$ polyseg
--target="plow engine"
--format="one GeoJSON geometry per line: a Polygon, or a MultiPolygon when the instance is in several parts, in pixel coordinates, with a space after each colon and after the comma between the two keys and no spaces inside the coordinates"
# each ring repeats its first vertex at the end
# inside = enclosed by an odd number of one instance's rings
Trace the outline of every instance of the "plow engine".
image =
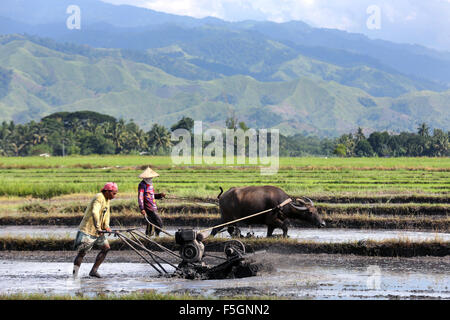
{"type": "Polygon", "coordinates": [[[179,229],[175,234],[175,239],[176,243],[180,245],[180,255],[184,262],[194,263],[198,263],[202,260],[204,253],[205,248],[203,242],[202,244],[203,236],[201,233],[198,233],[192,229],[179,229]]]}
{"type": "Polygon", "coordinates": [[[197,232],[192,229],[179,229],[175,234],[175,241],[180,247],[180,256],[183,261],[178,266],[180,269],[174,274],[189,279],[213,279],[236,278],[255,276],[258,270],[258,265],[249,260],[245,259],[245,247],[242,242],[235,240],[225,242],[223,252],[225,255],[225,261],[215,266],[208,266],[203,260],[205,253],[205,246],[202,242],[204,237],[202,233],[197,232]]]}

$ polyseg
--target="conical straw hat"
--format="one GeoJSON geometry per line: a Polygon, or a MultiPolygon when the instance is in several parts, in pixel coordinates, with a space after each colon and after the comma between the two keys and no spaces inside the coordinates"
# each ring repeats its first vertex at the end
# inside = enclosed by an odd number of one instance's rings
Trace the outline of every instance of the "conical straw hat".
{"type": "Polygon", "coordinates": [[[159,176],[159,174],[154,171],[149,167],[147,167],[147,169],[142,172],[139,176],[139,177],[143,179],[148,178],[154,178],[159,176]]]}

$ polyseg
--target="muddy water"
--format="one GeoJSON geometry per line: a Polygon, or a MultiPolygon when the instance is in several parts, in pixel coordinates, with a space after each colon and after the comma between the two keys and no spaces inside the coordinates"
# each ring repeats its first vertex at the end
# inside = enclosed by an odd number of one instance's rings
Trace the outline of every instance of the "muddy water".
{"type": "MultiPolygon", "coordinates": [[[[72,264],[67,253],[63,260],[51,262],[24,260],[20,251],[15,259],[13,254],[0,256],[0,293],[37,293],[74,295],[81,293],[92,296],[101,293],[125,294],[139,291],[152,290],[163,293],[186,293],[210,296],[257,295],[272,295],[278,297],[297,299],[389,299],[393,298],[408,299],[450,299],[450,258],[425,257],[421,258],[385,258],[336,255],[283,255],[271,253],[259,254],[254,258],[274,268],[261,272],[258,276],[249,278],[224,280],[189,280],[158,277],[151,267],[143,263],[119,263],[118,254],[127,255],[128,253],[113,253],[98,271],[105,277],[101,279],[92,279],[88,275],[92,260],[83,264],[78,278],[73,279],[71,275],[72,264]]],[[[39,258],[45,260],[45,255],[39,258]]],[[[127,256],[120,258],[126,260],[127,256]]]]}
{"type": "MultiPolygon", "coordinates": [[[[388,239],[408,239],[412,241],[418,241],[431,240],[450,241],[450,233],[436,232],[402,231],[404,230],[371,230],[349,229],[315,229],[290,229],[288,234],[290,238],[319,242],[329,242],[334,243],[365,240],[376,240],[380,241],[388,239]]],[[[0,237],[6,236],[19,237],[29,237],[74,238],[77,231],[77,227],[45,226],[2,226],[0,229],[0,237]]],[[[266,234],[266,228],[241,228],[242,235],[246,235],[249,232],[253,232],[255,237],[264,237],[266,234]]],[[[166,229],[169,233],[174,234],[178,227],[170,227],[166,229]]],[[[215,237],[228,237],[228,232],[223,232],[215,237]]],[[[273,235],[281,235],[281,230],[276,230],[273,235]]]]}
{"type": "MultiPolygon", "coordinates": [[[[271,295],[278,297],[298,299],[450,299],[450,256],[444,257],[390,258],[344,255],[307,255],[295,254],[285,255],[267,252],[255,255],[254,258],[268,268],[251,278],[227,280],[195,280],[173,279],[159,277],[154,270],[131,251],[113,251],[99,270],[104,279],[92,279],[87,275],[97,251],[91,252],[82,266],[79,278],[73,279],[71,275],[72,263],[75,253],[70,251],[56,252],[0,252],[0,294],[23,293],[67,294],[71,295],[82,294],[93,296],[100,293],[124,294],[149,290],[155,290],[162,293],[186,293],[218,297],[240,295],[252,296],[271,295]]],[[[450,233],[443,233],[389,230],[317,229],[292,229],[288,232],[291,238],[321,242],[343,242],[370,239],[376,240],[391,239],[408,239],[416,241],[435,239],[450,241],[450,233]]],[[[1,226],[0,236],[27,237],[48,237],[59,238],[74,237],[77,229],[73,227],[37,226],[1,226]]],[[[252,230],[256,236],[265,236],[265,228],[242,229],[243,235],[252,230]]],[[[178,228],[172,227],[167,230],[173,234],[178,228]]],[[[226,237],[227,233],[223,233],[218,236],[226,237]]],[[[169,266],[165,266],[168,271],[172,270],[169,266]]]]}

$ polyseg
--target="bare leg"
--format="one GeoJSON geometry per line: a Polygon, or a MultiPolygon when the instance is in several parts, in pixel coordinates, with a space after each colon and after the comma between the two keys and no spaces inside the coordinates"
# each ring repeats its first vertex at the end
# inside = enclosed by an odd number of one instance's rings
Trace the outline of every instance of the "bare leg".
{"type": "Polygon", "coordinates": [[[86,253],[85,251],[79,251],[74,261],[73,274],[74,277],[76,277],[78,276],[78,272],[84,257],[85,257],[86,253]]]}
{"type": "Polygon", "coordinates": [[[110,248],[109,244],[105,244],[97,256],[94,264],[89,274],[91,276],[100,278],[101,277],[98,273],[97,271],[99,267],[104,260],[110,248]]]}
{"type": "Polygon", "coordinates": [[[78,266],[78,268],[81,264],[85,255],[86,255],[86,252],[82,251],[80,251],[76,257],[74,261],[74,265],[78,266]]]}

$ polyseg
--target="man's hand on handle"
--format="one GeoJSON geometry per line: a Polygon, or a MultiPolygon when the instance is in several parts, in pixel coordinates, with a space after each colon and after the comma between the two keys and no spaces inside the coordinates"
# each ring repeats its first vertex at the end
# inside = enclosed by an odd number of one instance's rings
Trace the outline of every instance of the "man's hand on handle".
{"type": "Polygon", "coordinates": [[[98,229],[97,232],[98,235],[102,235],[106,233],[112,233],[112,229],[111,228],[107,228],[103,230],[102,229],[98,229]]]}

